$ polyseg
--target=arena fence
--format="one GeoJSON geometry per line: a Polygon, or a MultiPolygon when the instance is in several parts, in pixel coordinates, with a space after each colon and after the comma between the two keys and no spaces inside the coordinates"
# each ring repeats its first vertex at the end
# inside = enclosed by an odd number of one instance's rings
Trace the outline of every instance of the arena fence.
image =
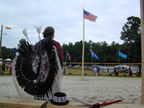
{"type": "MultiPolygon", "coordinates": [[[[141,76],[141,63],[84,63],[84,70],[86,71],[85,75],[87,74],[87,70],[91,71],[93,74],[94,75],[102,75],[117,76],[141,76]]],[[[77,69],[81,70],[81,63],[79,62],[68,62],[66,63],[65,61],[64,66],[64,72],[65,72],[69,69],[77,69]]],[[[72,73],[66,73],[71,75],[73,73],[71,72],[72,73]]]]}

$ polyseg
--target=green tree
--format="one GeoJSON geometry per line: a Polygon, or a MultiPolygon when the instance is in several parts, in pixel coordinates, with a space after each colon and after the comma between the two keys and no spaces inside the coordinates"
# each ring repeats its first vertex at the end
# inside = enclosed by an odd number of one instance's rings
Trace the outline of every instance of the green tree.
{"type": "Polygon", "coordinates": [[[19,39],[18,48],[19,49],[22,44],[22,43],[26,42],[26,39],[21,39],[20,41],[19,39]]]}
{"type": "Polygon", "coordinates": [[[131,62],[141,62],[141,29],[140,31],[141,27],[140,18],[138,17],[132,16],[127,18],[127,22],[124,25],[122,29],[121,35],[120,39],[124,41],[124,44],[121,50],[123,50],[128,56],[128,61],[131,62]]]}
{"type": "Polygon", "coordinates": [[[75,42],[75,44],[73,46],[73,52],[71,52],[72,55],[71,56],[73,61],[76,62],[81,62],[82,60],[82,55],[81,57],[82,53],[82,41],[77,41],[79,42],[75,42]]]}
{"type": "Polygon", "coordinates": [[[13,59],[14,55],[14,49],[12,48],[8,48],[4,46],[2,48],[2,59],[9,59],[7,58],[13,59]]]}
{"type": "MultiPolygon", "coordinates": [[[[104,63],[108,62],[106,63],[111,63],[118,62],[118,50],[120,46],[118,43],[112,42],[111,46],[110,44],[109,46],[106,41],[102,42],[98,42],[96,43],[91,41],[87,42],[85,40],[85,62],[95,62],[99,63],[98,62],[104,63]],[[93,59],[90,51],[90,48],[92,48],[92,49],[99,58],[97,61],[94,57],[93,59]]],[[[82,41],[77,41],[79,42],[75,42],[74,44],[71,43],[67,44],[63,44],[62,47],[65,57],[64,57],[66,61],[66,51],[68,51],[71,56],[72,60],[71,58],[71,62],[81,62],[82,60],[82,41]]],[[[68,63],[68,60],[67,61],[68,63]]]]}

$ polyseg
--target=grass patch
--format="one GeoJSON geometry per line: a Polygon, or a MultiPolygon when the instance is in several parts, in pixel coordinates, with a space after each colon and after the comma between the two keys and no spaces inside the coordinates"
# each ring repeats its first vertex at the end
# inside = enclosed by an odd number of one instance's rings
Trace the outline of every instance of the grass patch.
{"type": "MultiPolygon", "coordinates": [[[[78,75],[78,76],[82,75],[82,70],[80,69],[67,69],[66,72],[65,76],[66,75],[72,75],[70,74],[74,75],[78,75]]],[[[94,76],[93,72],[90,70],[85,70],[84,73],[88,75],[86,76],[94,76]]]]}
{"type": "MultiPolygon", "coordinates": [[[[80,69],[69,69],[69,67],[66,71],[65,75],[72,75],[81,76],[82,74],[82,70],[80,69]]],[[[91,71],[93,70],[84,70],[84,74],[86,74],[86,76],[95,76],[93,72],[91,71]]],[[[113,76],[113,74],[114,73],[106,72],[100,72],[100,76],[109,76],[113,76]],[[111,75],[111,74],[112,74],[112,75],[111,75]]],[[[119,77],[128,77],[128,73],[119,73],[119,77]]],[[[133,77],[137,76],[133,74],[133,77]]]]}

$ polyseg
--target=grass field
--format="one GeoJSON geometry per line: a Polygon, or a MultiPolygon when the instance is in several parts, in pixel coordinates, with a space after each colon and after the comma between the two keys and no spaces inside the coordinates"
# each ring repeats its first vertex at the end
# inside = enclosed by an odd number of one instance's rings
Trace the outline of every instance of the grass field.
{"type": "MultiPolygon", "coordinates": [[[[65,75],[72,75],[81,76],[82,74],[82,70],[80,69],[69,69],[69,67],[66,71],[65,75]]],[[[91,71],[93,70],[84,70],[84,74],[87,76],[95,76],[93,72],[91,71]]],[[[100,72],[100,76],[110,76],[112,75],[109,75],[113,73],[105,72],[100,72]]],[[[121,77],[125,76],[126,78],[128,75],[128,73],[119,73],[120,78],[121,77]]],[[[134,77],[137,75],[133,75],[134,77]]]]}

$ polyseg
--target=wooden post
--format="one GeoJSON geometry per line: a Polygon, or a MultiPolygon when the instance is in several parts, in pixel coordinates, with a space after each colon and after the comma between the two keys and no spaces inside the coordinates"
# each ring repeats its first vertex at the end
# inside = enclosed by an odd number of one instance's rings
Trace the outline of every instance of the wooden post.
{"type": "Polygon", "coordinates": [[[141,98],[142,96],[141,103],[144,104],[144,0],[140,0],[140,5],[141,19],[141,59],[142,57],[141,61],[142,71],[141,70],[142,75],[141,73],[142,77],[141,75],[142,81],[142,93],[141,98]]]}
{"type": "Polygon", "coordinates": [[[84,13],[84,8],[83,10],[83,41],[82,54],[82,79],[84,79],[84,50],[85,44],[84,46],[85,38],[85,26],[84,13]]]}

